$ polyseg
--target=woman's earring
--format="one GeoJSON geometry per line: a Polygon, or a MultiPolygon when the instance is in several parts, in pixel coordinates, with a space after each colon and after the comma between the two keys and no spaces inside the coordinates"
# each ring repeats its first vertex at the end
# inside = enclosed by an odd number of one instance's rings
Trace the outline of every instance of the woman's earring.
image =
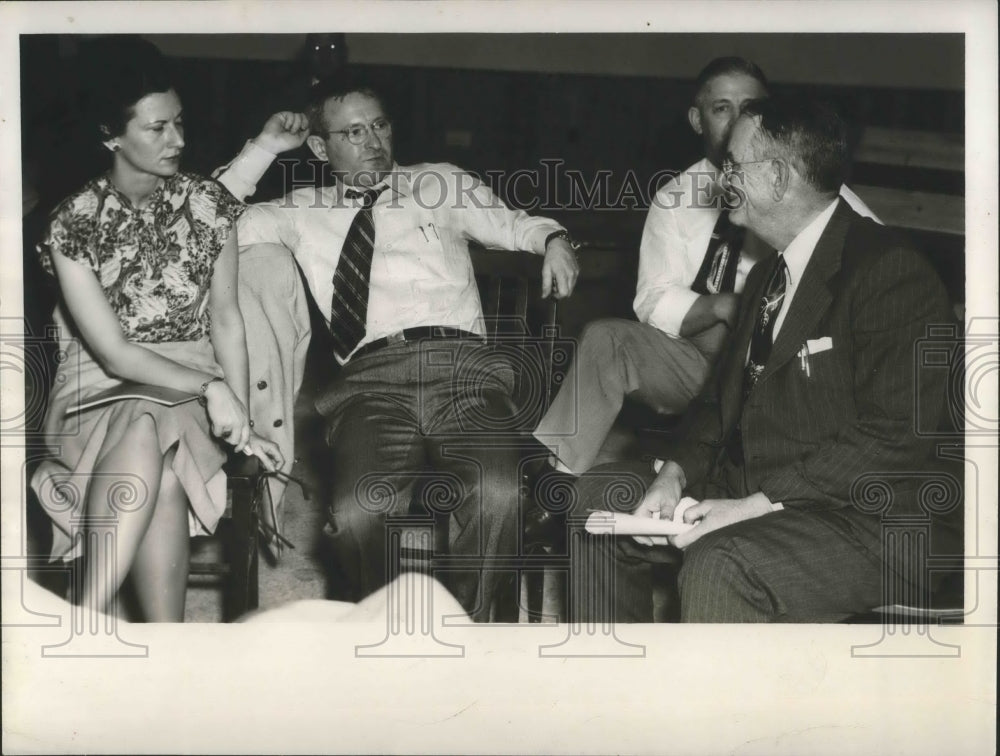
{"type": "Polygon", "coordinates": [[[114,153],[120,150],[120,144],[112,140],[110,140],[103,143],[106,148],[110,151],[114,153]]]}

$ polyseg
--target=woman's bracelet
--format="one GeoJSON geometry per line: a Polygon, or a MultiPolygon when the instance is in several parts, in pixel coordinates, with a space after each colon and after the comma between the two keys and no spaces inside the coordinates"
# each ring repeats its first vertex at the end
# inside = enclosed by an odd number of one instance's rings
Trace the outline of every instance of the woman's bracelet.
{"type": "Polygon", "coordinates": [[[199,404],[204,407],[207,406],[207,402],[206,391],[210,384],[219,381],[223,381],[223,378],[219,377],[214,377],[201,384],[198,399],[199,404]]]}

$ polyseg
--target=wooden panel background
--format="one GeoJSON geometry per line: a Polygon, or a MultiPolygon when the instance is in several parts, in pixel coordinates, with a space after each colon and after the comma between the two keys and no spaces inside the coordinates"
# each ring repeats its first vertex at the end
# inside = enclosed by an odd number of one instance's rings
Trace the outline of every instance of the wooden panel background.
{"type": "MultiPolygon", "coordinates": [[[[665,171],[680,171],[699,157],[699,144],[686,123],[694,62],[661,75],[532,71],[510,64],[510,45],[502,55],[490,35],[499,70],[464,67],[458,58],[452,68],[367,62],[361,66],[390,102],[396,155],[399,162],[449,161],[488,177],[507,202],[555,217],[589,244],[580,294],[561,308],[567,332],[575,333],[586,320],[606,315],[630,316],[638,245],[648,199],[665,171]],[[602,207],[585,206],[570,195],[566,171],[575,171],[587,184],[607,175],[602,207]],[[516,192],[508,179],[521,169],[535,172],[537,182],[521,181],[516,192]],[[630,184],[641,189],[639,199],[618,196],[630,184]],[[545,166],[559,163],[556,175],[545,166]]],[[[955,85],[962,71],[961,37],[945,36],[908,42],[921,47],[923,57],[909,56],[909,76],[872,71],[872,82],[895,76],[899,86],[863,86],[857,63],[842,71],[831,61],[834,50],[818,45],[815,59],[802,71],[770,67],[773,92],[809,92],[835,101],[852,124],[858,159],[852,182],[888,223],[908,228],[935,261],[956,301],[964,299],[964,91],[955,85]],[[937,74],[929,87],[915,86],[928,66],[926,51],[932,47],[946,79],[937,74]],[[839,76],[847,85],[829,83],[839,76]]],[[[299,107],[306,90],[307,74],[295,60],[234,59],[228,47],[219,47],[221,57],[205,54],[203,38],[190,43],[175,60],[188,126],[185,168],[206,174],[231,157],[275,109],[299,107]]],[[[42,214],[106,165],[106,157],[93,135],[83,131],[79,116],[82,105],[73,54],[80,44],[72,37],[22,36],[23,153],[36,179],[42,214]]],[[[285,157],[262,181],[256,198],[277,197],[294,182],[318,181],[323,172],[304,148],[285,157]]],[[[711,48],[720,35],[691,35],[683,44],[705,47],[700,62],[725,50],[711,48]]],[[[781,42],[778,36],[756,35],[750,46],[781,42]]],[[[253,35],[251,44],[266,49],[267,35],[253,35]]],[[[373,48],[367,42],[357,47],[371,62],[373,48]]]]}

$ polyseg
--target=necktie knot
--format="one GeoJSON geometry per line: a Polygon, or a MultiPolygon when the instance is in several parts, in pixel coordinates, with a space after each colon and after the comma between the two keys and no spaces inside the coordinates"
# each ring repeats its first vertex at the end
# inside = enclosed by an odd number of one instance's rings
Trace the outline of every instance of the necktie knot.
{"type": "Polygon", "coordinates": [[[353,200],[362,200],[364,209],[370,209],[374,204],[378,197],[388,187],[383,185],[379,187],[372,188],[362,191],[358,191],[352,188],[347,188],[345,192],[346,198],[353,200]]]}

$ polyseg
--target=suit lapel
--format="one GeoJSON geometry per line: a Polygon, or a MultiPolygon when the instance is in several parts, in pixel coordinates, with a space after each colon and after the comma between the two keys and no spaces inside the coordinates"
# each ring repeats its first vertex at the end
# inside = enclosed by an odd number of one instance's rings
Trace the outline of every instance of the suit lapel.
{"type": "Polygon", "coordinates": [[[752,288],[748,287],[743,292],[741,304],[741,317],[737,320],[739,324],[732,341],[731,353],[728,357],[731,361],[731,367],[726,374],[728,378],[721,388],[720,407],[726,428],[734,424],[741,411],[743,403],[743,380],[745,363],[750,341],[756,322],[757,308],[778,261],[777,253],[772,252],[755,265],[751,275],[759,269],[764,271],[752,288]]]}
{"type": "Polygon", "coordinates": [[[839,270],[847,231],[851,221],[852,210],[841,200],[818,242],[806,267],[787,314],[773,346],[772,352],[758,381],[758,385],[796,355],[832,301],[832,294],[827,282],[839,270]]]}

